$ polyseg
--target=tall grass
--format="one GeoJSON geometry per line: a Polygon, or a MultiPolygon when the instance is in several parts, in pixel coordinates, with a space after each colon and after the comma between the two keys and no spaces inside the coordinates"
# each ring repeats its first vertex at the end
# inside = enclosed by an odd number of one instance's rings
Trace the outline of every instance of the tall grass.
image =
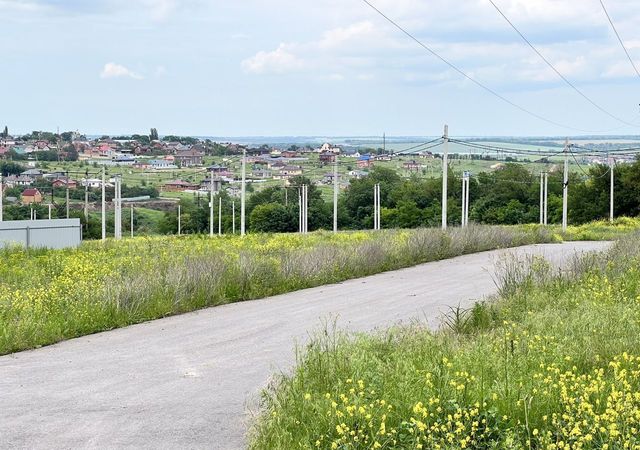
{"type": "Polygon", "coordinates": [[[480,304],[469,310],[453,309],[442,329],[434,333],[419,325],[392,329],[382,333],[351,336],[321,333],[300,355],[295,372],[279,376],[263,398],[264,411],[252,430],[251,448],[306,449],[462,449],[635,449],[640,447],[640,233],[618,242],[609,253],[575,259],[569,270],[554,273],[544,261],[534,259],[506,262],[502,273],[501,298],[480,304]]]}
{"type": "Polygon", "coordinates": [[[205,307],[264,297],[472,252],[554,240],[552,234],[540,229],[523,231],[515,228],[474,226],[464,230],[456,229],[446,232],[429,229],[405,231],[362,232],[333,234],[315,233],[305,237],[297,235],[250,235],[243,239],[238,237],[138,238],[130,240],[86,243],[78,249],[58,251],[8,249],[0,252],[0,354],[23,350],[73,337],[205,307]]]}

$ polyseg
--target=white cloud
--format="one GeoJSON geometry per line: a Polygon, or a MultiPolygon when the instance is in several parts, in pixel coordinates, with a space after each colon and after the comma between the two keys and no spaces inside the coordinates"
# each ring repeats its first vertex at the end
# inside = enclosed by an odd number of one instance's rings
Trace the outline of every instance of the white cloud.
{"type": "Polygon", "coordinates": [[[146,8],[148,8],[152,20],[159,22],[164,22],[175,12],[177,8],[177,4],[176,0],[143,0],[143,3],[146,8]]]}
{"type": "Polygon", "coordinates": [[[105,64],[100,75],[101,78],[113,78],[128,77],[137,80],[141,80],[145,77],[137,73],[130,70],[124,66],[116,63],[111,62],[106,64],[105,64]]]}
{"type": "Polygon", "coordinates": [[[340,28],[336,28],[325,32],[322,39],[317,44],[318,47],[324,49],[329,49],[338,47],[347,43],[365,39],[374,32],[374,25],[369,21],[364,21],[340,28]]]}
{"type": "Polygon", "coordinates": [[[305,66],[304,62],[292,53],[289,46],[285,44],[281,44],[275,51],[260,51],[255,55],[242,61],[242,67],[246,72],[258,74],[273,73],[283,73],[300,70],[305,66]]]}

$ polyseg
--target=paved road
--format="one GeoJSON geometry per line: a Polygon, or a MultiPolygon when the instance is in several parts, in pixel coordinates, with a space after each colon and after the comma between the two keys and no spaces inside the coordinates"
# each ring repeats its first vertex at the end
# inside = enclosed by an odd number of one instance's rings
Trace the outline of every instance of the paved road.
{"type": "MultiPolygon", "coordinates": [[[[340,328],[360,331],[417,318],[435,326],[448,305],[466,304],[497,291],[491,273],[497,258],[511,250],[480,253],[261,300],[218,307],[76,339],[41,349],[0,357],[0,448],[195,448],[238,449],[243,447],[246,425],[255,410],[260,389],[266,385],[272,373],[292,367],[294,343],[304,341],[308,332],[321,327],[324,318],[335,317],[340,328]]],[[[572,243],[529,246],[514,250],[521,254],[541,254],[558,265],[577,252],[604,249],[605,243],[572,243]]]]}

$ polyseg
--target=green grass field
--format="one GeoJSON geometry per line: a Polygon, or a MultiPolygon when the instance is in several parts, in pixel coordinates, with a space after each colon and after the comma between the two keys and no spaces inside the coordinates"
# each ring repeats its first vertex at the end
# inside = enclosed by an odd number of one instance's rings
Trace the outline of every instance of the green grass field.
{"type": "MultiPolygon", "coordinates": [[[[620,240],[611,251],[603,255],[582,257],[566,272],[559,274],[541,259],[507,261],[500,276],[501,296],[493,301],[477,304],[472,310],[452,310],[440,331],[434,333],[419,324],[378,333],[347,336],[329,332],[306,347],[293,374],[284,376],[264,396],[264,412],[253,428],[251,449],[461,449],[640,449],[640,265],[640,235],[637,231],[620,240]]],[[[606,230],[599,224],[591,232],[602,235],[606,230]]]]}
{"type": "Polygon", "coordinates": [[[10,249],[0,250],[0,256],[5,263],[0,266],[0,354],[8,353],[53,343],[61,340],[210,306],[264,297],[473,252],[555,240],[553,234],[539,227],[524,231],[514,227],[478,227],[445,231],[433,229],[402,230],[375,232],[325,233],[273,235],[252,234],[245,237],[227,236],[210,238],[205,236],[127,238],[121,241],[87,242],[77,249],[59,250],[34,250],[10,249]]]}

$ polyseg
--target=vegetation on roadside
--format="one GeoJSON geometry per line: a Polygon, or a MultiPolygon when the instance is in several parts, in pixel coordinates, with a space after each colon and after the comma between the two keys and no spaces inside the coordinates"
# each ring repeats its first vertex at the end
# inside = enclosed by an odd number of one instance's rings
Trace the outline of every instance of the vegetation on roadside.
{"type": "Polygon", "coordinates": [[[326,332],[309,344],[293,374],[281,375],[264,397],[264,412],[255,425],[251,448],[308,449],[550,449],[640,449],[640,289],[640,232],[618,241],[609,252],[576,258],[568,270],[559,274],[542,259],[506,260],[500,278],[501,293],[499,300],[478,304],[470,311],[455,310],[446,318],[444,328],[434,333],[419,325],[393,329],[380,334],[348,336],[326,332]]]}
{"type": "Polygon", "coordinates": [[[244,238],[229,236],[210,238],[205,236],[136,238],[123,241],[87,242],[77,249],[59,250],[31,250],[11,249],[0,252],[0,354],[26,349],[74,337],[209,306],[263,297],[367,275],[467,253],[554,240],[544,228],[525,231],[507,227],[475,227],[444,232],[436,229],[329,234],[317,233],[309,235],[249,235],[244,238]]]}

